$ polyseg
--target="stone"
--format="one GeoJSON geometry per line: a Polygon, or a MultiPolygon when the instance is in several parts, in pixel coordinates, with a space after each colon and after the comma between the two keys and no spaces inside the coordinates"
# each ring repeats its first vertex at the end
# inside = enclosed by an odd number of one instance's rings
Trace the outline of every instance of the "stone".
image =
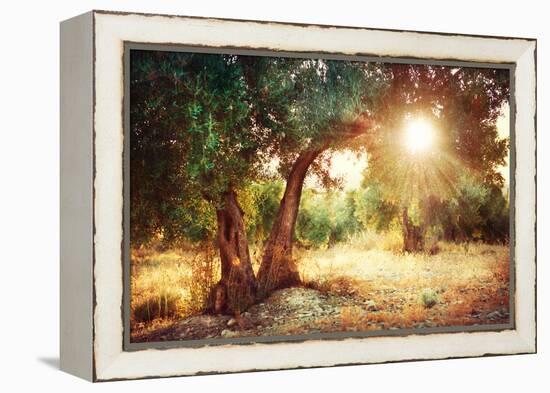
{"type": "Polygon", "coordinates": [[[234,326],[237,322],[235,318],[232,318],[228,320],[227,325],[229,327],[230,327],[234,326]]]}
{"type": "Polygon", "coordinates": [[[364,304],[367,310],[370,311],[377,311],[377,307],[376,303],[372,300],[369,300],[364,303],[364,304]]]}
{"type": "Polygon", "coordinates": [[[223,331],[222,329],[221,335],[222,337],[227,338],[235,337],[237,334],[237,333],[228,329],[224,329],[223,331]]]}

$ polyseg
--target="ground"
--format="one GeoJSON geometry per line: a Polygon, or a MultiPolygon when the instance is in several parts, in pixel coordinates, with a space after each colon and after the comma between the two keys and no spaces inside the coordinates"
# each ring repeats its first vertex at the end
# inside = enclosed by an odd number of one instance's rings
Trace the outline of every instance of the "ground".
{"type": "Polygon", "coordinates": [[[132,330],[132,342],[144,342],[225,337],[278,336],[324,332],[382,330],[447,326],[458,326],[508,323],[510,315],[509,302],[509,266],[508,247],[482,244],[446,245],[436,255],[404,254],[376,249],[363,249],[356,247],[336,247],[326,250],[297,250],[304,286],[279,290],[263,301],[251,307],[240,316],[196,315],[180,318],[165,318],[147,323],[135,323],[132,330]]]}

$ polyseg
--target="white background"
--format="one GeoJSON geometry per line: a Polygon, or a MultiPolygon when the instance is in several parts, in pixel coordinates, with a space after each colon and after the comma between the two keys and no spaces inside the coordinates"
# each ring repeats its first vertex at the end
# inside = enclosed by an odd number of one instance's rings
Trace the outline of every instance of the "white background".
{"type": "Polygon", "coordinates": [[[549,210],[544,201],[549,199],[548,158],[544,108],[548,106],[548,78],[544,71],[550,67],[548,13],[542,1],[388,1],[354,1],[341,0],[328,2],[284,1],[171,1],[165,0],[36,2],[20,0],[4,3],[0,15],[0,263],[0,389],[5,392],[38,389],[69,391],[138,391],[231,392],[352,391],[455,392],[500,391],[547,391],[550,386],[550,342],[545,334],[548,329],[548,299],[546,261],[549,255],[549,210]],[[59,92],[59,22],[91,9],[99,9],[356,26],[538,38],[538,333],[539,355],[530,355],[301,370],[109,383],[93,385],[58,371],[59,197],[59,92]]]}

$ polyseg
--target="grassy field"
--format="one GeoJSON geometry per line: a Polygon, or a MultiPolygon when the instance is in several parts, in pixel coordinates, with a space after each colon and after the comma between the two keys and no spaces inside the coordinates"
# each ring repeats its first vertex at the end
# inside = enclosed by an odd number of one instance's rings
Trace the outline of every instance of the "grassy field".
{"type": "Polygon", "coordinates": [[[397,254],[393,252],[374,248],[362,249],[352,245],[337,246],[328,250],[305,251],[301,253],[301,269],[305,282],[324,292],[368,299],[372,302],[374,311],[365,315],[353,307],[342,317],[349,319],[360,318],[364,323],[355,322],[367,329],[371,326],[393,328],[432,326],[457,326],[490,323],[508,323],[509,309],[509,250],[507,246],[468,243],[461,245],[440,243],[440,252],[435,255],[419,254],[397,254]]]}
{"type": "MultiPolygon", "coordinates": [[[[439,243],[439,252],[433,255],[423,254],[404,254],[399,252],[399,239],[389,236],[363,234],[346,243],[341,243],[331,248],[314,250],[296,249],[295,253],[305,287],[318,290],[321,294],[351,300],[339,310],[338,330],[363,330],[417,327],[452,326],[509,322],[509,246],[475,243],[457,244],[439,243]]],[[[200,315],[208,291],[219,278],[219,262],[214,249],[162,250],[135,250],[132,254],[131,287],[131,315],[132,336],[154,331],[191,316],[200,315]]],[[[320,319],[314,322],[321,331],[330,331],[335,321],[320,319]]],[[[261,252],[252,250],[256,270],[261,252]]]]}

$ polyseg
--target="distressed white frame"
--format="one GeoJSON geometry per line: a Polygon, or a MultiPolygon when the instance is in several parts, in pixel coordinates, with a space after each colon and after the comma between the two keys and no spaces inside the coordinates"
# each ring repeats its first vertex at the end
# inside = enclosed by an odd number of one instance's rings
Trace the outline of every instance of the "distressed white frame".
{"type": "Polygon", "coordinates": [[[516,39],[333,27],[151,15],[92,12],[94,56],[94,144],[95,176],[93,180],[95,233],[93,238],[95,307],[93,316],[94,326],[92,367],[94,380],[128,379],[158,376],[171,376],[252,370],[264,370],[360,363],[373,363],[417,359],[431,359],[499,354],[532,353],[536,351],[535,293],[536,283],[535,227],[536,223],[536,133],[535,129],[536,111],[536,40],[516,39]],[[377,337],[286,343],[231,345],[195,348],[152,349],[123,352],[123,321],[121,313],[123,294],[122,248],[123,224],[123,64],[124,42],[269,49],[290,52],[332,52],[340,54],[422,58],[466,61],[515,63],[516,129],[515,258],[515,329],[498,332],[445,333],[399,337],[377,337]]]}

